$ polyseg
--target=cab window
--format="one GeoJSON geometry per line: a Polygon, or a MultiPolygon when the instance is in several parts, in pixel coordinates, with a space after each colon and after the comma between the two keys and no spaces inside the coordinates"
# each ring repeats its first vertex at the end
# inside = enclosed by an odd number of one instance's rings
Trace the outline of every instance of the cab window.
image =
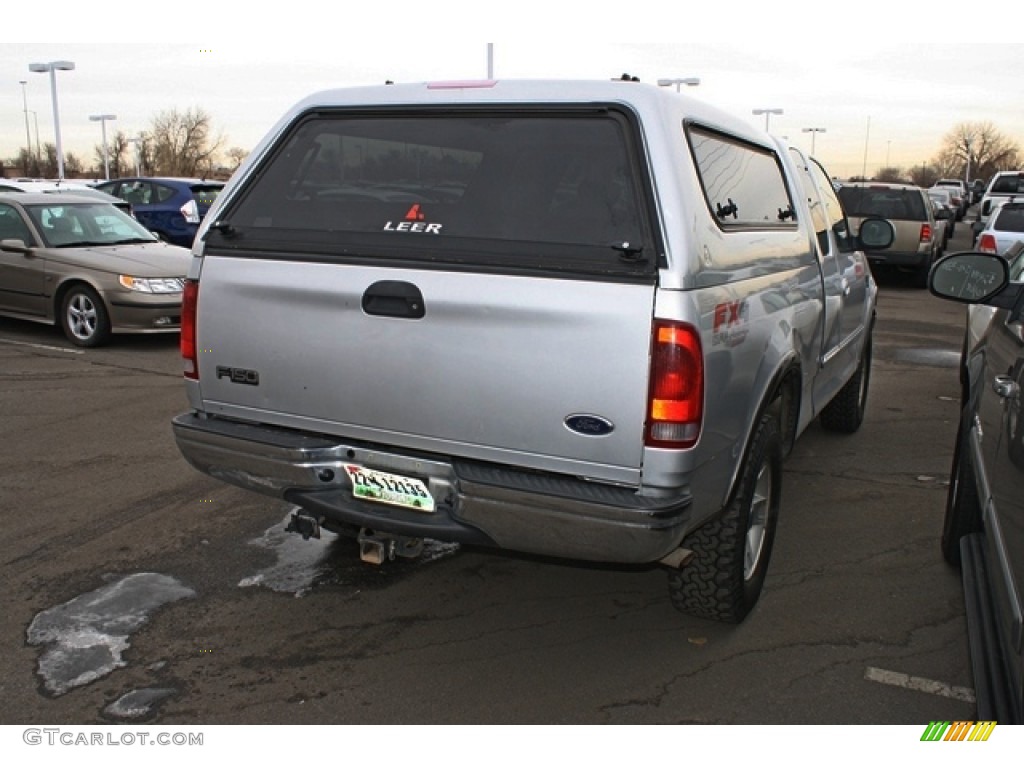
{"type": "Polygon", "coordinates": [[[777,155],[769,149],[745,142],[737,138],[691,124],[687,129],[687,136],[707,204],[716,222],[722,229],[741,228],[771,229],[795,227],[795,215],[781,166],[777,155]]]}

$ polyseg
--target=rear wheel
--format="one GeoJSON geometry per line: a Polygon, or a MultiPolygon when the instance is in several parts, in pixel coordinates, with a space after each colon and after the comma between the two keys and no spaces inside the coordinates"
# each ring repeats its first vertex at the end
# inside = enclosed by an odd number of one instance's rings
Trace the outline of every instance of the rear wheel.
{"type": "Polygon", "coordinates": [[[674,606],[682,612],[709,619],[732,623],[739,623],[756,604],[765,580],[776,528],[780,500],[783,456],[781,431],[775,414],[765,414],[755,432],[732,500],[721,515],[691,534],[681,545],[694,552],[694,558],[685,566],[669,574],[669,593],[674,606]]]}
{"type": "Polygon", "coordinates": [[[869,331],[863,348],[860,362],[854,374],[840,390],[830,403],[825,406],[820,416],[820,422],[826,430],[851,434],[857,431],[862,424],[866,411],[872,359],[872,337],[869,331]]]}
{"type": "Polygon", "coordinates": [[[915,269],[914,274],[914,284],[920,288],[927,288],[928,284],[928,279],[932,263],[935,260],[934,257],[924,265],[915,269]]]}

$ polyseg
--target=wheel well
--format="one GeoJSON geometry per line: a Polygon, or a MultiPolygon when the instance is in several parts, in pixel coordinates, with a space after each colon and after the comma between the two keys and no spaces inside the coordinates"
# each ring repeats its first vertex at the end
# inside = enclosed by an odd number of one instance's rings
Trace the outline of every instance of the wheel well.
{"type": "Polygon", "coordinates": [[[788,457],[795,444],[800,416],[801,378],[799,367],[792,366],[784,375],[777,388],[773,403],[768,407],[774,407],[777,403],[783,451],[783,456],[788,457]]]}
{"type": "Polygon", "coordinates": [[[97,288],[86,280],[82,279],[69,279],[59,285],[54,294],[53,313],[55,323],[59,324],[63,300],[68,291],[77,286],[84,286],[94,291],[102,300],[102,296],[97,288]]]}
{"type": "MultiPolygon", "coordinates": [[[[788,365],[777,372],[771,386],[767,389],[768,394],[755,413],[751,425],[751,432],[747,436],[743,454],[745,462],[753,435],[765,414],[774,414],[780,427],[783,459],[787,458],[795,444],[799,423],[801,391],[801,371],[797,360],[791,360],[788,365]]],[[[740,476],[736,472],[733,477],[727,498],[730,502],[735,495],[740,476]]]]}

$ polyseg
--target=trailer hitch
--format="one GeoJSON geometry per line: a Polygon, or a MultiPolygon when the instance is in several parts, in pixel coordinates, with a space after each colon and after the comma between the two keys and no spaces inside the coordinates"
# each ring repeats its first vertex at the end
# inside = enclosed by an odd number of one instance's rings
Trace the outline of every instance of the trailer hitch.
{"type": "Polygon", "coordinates": [[[377,565],[381,565],[385,560],[390,561],[397,557],[410,558],[418,557],[422,553],[423,547],[423,539],[379,533],[367,528],[362,528],[357,538],[360,551],[360,557],[362,561],[377,565]]]}

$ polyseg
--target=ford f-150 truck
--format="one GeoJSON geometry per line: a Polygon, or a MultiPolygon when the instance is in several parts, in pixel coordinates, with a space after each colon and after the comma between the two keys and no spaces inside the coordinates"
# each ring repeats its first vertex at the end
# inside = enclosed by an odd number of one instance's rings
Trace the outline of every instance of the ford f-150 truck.
{"type": "Polygon", "coordinates": [[[795,147],[684,95],[636,82],[477,81],[374,86],[317,93],[298,104],[279,121],[221,193],[198,233],[186,292],[181,342],[190,410],[172,420],[178,447],[193,467],[229,482],[297,505],[291,527],[308,537],[325,528],[358,537],[365,560],[417,554],[424,537],[588,561],[667,564],[671,600],[681,611],[733,623],[747,615],[762,590],[778,518],[784,456],[813,418],[828,428],[851,433],[862,423],[868,389],[876,287],[861,248],[884,249],[894,236],[890,223],[871,217],[853,234],[825,171],[795,147]]]}

